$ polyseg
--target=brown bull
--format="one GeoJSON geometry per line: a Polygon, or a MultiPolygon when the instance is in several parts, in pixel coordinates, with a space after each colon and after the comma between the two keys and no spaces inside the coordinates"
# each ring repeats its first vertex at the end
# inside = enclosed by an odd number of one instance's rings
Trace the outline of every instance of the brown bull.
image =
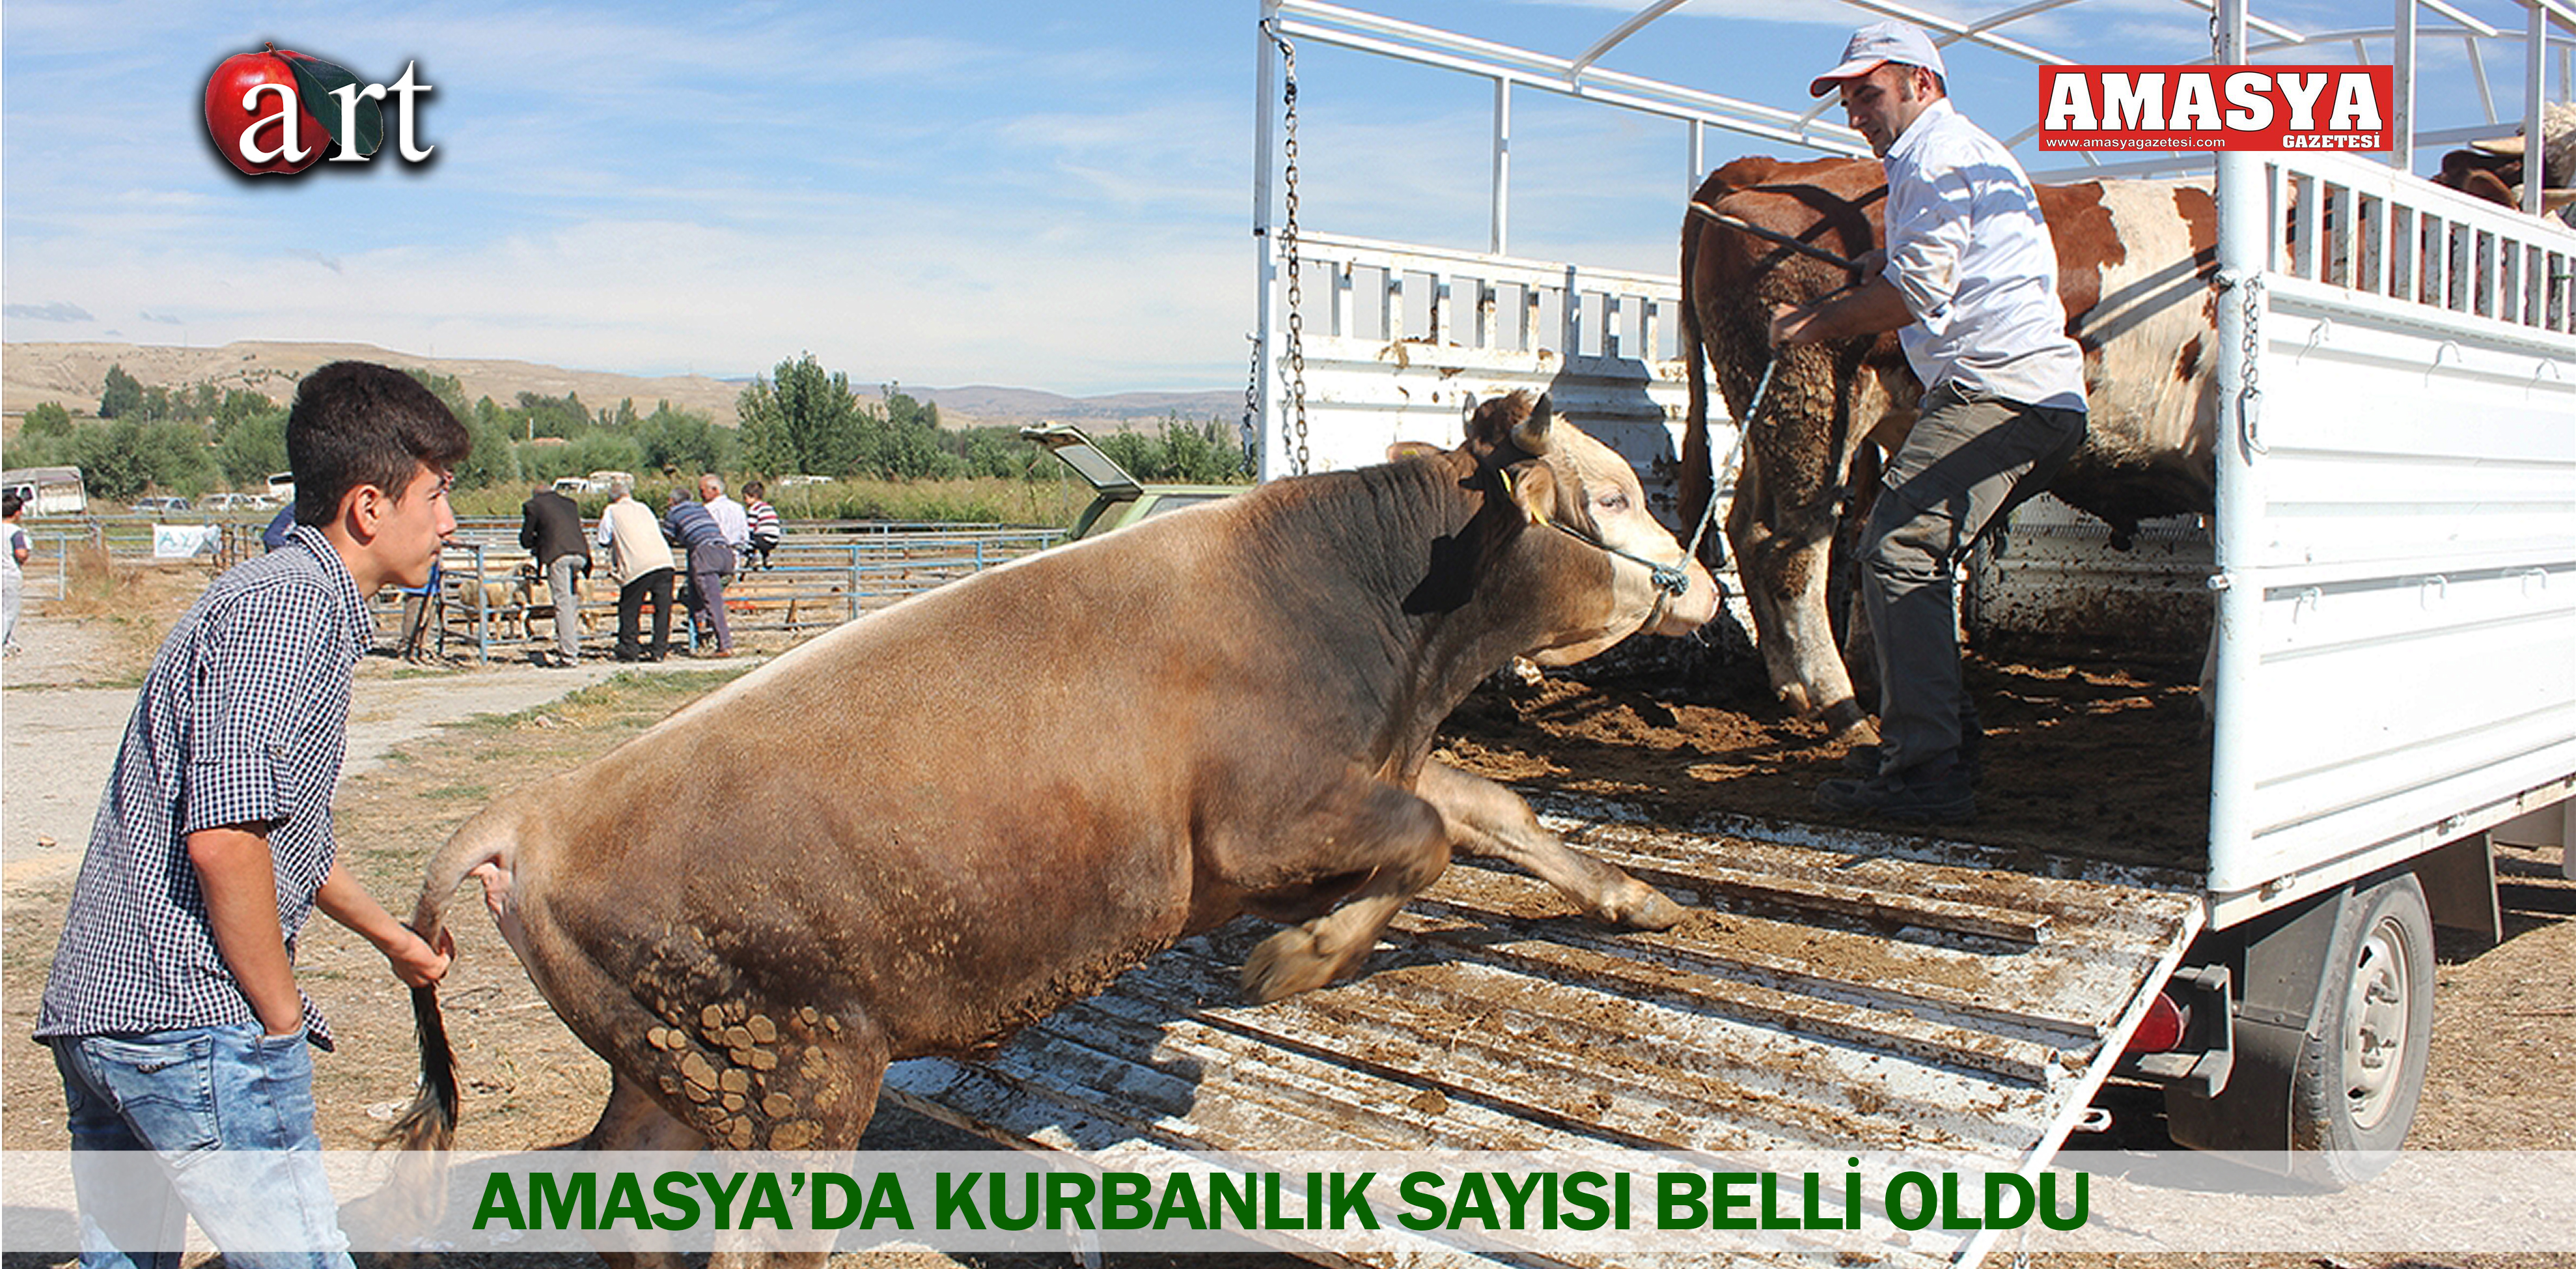
{"type": "MultiPolygon", "coordinates": [[[[1517,860],[1606,920],[1656,928],[1680,919],[1678,907],[1634,878],[1567,850],[1507,789],[1427,761],[1436,726],[1476,683],[1520,653],[1567,664],[1641,629],[1686,634],[1714,615],[1715,584],[1647,514],[1635,473],[1609,449],[1518,395],[1477,410],[1460,449],[1419,448],[1389,465],[1282,482],[983,574],[836,630],[704,699],[599,760],[511,795],[468,821],[430,863],[414,925],[434,939],[462,880],[479,876],[507,939],[548,1001],[615,1075],[591,1148],[849,1149],[870,1118],[887,1063],[912,1056],[977,1054],[1185,936],[1250,910],[1299,923],[1262,943],[1243,973],[1248,995],[1266,1001],[1354,972],[1395,910],[1439,875],[1455,850],[1517,860]],[[1606,546],[1686,571],[1677,597],[1606,546]]],[[[425,1091],[400,1132],[412,1147],[442,1147],[452,1134],[455,1087],[433,993],[422,992],[425,1091]]]]}
{"type": "MultiPolygon", "coordinates": [[[[1851,273],[1695,212],[1682,229],[1683,339],[1692,389],[1682,468],[1684,509],[1696,516],[1713,495],[1705,365],[1716,362],[1718,388],[1736,419],[1745,420],[1768,359],[1779,358],[1758,415],[1749,420],[1727,531],[1773,689],[1792,707],[1848,729],[1865,720],[1832,633],[1827,600],[1828,554],[1847,501],[1864,497],[1875,480],[1876,453],[1901,446],[1923,391],[1893,335],[1771,350],[1766,338],[1773,302],[1802,303],[1852,282],[1851,273]]],[[[2056,244],[2060,293],[2085,359],[2091,435],[2050,491],[2110,523],[2122,545],[2143,518],[2211,509],[2214,485],[2211,292],[2216,212],[2205,187],[2176,181],[2103,181],[2035,188],[2056,244]]],[[[1874,159],[1790,163],[1752,156],[1721,167],[1698,190],[1694,202],[1845,258],[1857,257],[1883,244],[1884,173],[1874,159]]]]}

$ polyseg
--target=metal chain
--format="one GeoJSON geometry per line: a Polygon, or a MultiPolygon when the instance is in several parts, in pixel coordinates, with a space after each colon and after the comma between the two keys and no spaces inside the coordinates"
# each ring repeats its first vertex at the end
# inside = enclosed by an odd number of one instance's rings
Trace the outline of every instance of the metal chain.
{"type": "Polygon", "coordinates": [[[1239,430],[1246,474],[1257,476],[1260,470],[1259,454],[1260,438],[1258,421],[1262,413],[1261,388],[1261,342],[1257,331],[1246,334],[1251,350],[1249,372],[1242,419],[1239,430]]]}
{"type": "Polygon", "coordinates": [[[2255,453],[2268,452],[2259,435],[2261,396],[2259,377],[2262,339],[2260,329],[2262,313],[2266,307],[2262,274],[2258,271],[2246,275],[2240,283],[2243,312],[2242,335],[2243,370],[2240,394],[2240,423],[2244,444],[2255,453]]]}
{"type": "Polygon", "coordinates": [[[1291,411],[1287,435],[1290,446],[1292,475],[1304,475],[1310,471],[1309,435],[1302,328],[1301,257],[1299,247],[1299,192],[1297,87],[1294,45],[1278,34],[1274,23],[1264,22],[1264,29],[1283,57],[1284,153],[1284,218],[1280,239],[1285,257],[1287,284],[1287,358],[1291,411]]]}

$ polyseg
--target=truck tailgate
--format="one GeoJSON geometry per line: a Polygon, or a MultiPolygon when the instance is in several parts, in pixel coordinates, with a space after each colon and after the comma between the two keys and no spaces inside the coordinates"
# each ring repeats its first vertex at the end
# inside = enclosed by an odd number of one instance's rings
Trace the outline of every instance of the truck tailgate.
{"type": "MultiPolygon", "coordinates": [[[[2149,986],[2162,983],[2201,922],[2195,878],[1923,839],[1746,820],[1664,829],[1621,807],[1545,803],[1549,826],[1695,908],[1679,927],[1658,933],[1616,931],[1581,916],[1546,886],[1516,873],[1464,862],[1400,914],[1361,978],[1262,1008],[1238,1004],[1236,968],[1271,927],[1246,920],[1186,942],[1025,1032],[988,1063],[921,1060],[895,1066],[884,1091],[898,1103],[1011,1145],[1051,1149],[1179,1151],[1566,1150],[1939,1152],[1953,1169],[2036,1170],[2060,1146],[2116,1060],[2149,986]]],[[[1983,1245],[1917,1237],[1896,1260],[1975,1259],[1983,1245]]]]}

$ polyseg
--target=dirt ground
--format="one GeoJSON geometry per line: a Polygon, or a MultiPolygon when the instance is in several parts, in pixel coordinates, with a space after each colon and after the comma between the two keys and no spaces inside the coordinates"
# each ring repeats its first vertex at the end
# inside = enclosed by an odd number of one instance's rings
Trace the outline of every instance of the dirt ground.
{"type": "MultiPolygon", "coordinates": [[[[2076,832],[2127,859],[2196,867],[2205,818],[2206,751],[2189,667],[2029,649],[1977,658],[1970,674],[1992,730],[1979,822],[1959,837],[2033,848],[2076,832]]],[[[1718,812],[1805,818],[1812,784],[1835,772],[1845,744],[1770,704],[1751,672],[1735,667],[1688,684],[1636,678],[1485,687],[1443,730],[1442,751],[1458,763],[1533,789],[1611,796],[1682,818],[1718,812]]],[[[2501,885],[2508,929],[2499,946],[2443,945],[2429,1086],[2409,1145],[2431,1149],[2576,1150],[2576,886],[2560,877],[2556,851],[2508,851],[2501,885]]],[[[344,782],[336,805],[344,859],[390,908],[407,909],[425,855],[468,815],[505,790],[601,753],[739,672],[729,670],[612,678],[531,710],[452,725],[344,782]]],[[[587,1130],[607,1090],[606,1069],[558,1023],[486,920],[458,923],[459,960],[441,993],[465,1084],[460,1149],[517,1150],[571,1141],[587,1130]]],[[[339,1032],[340,1049],[316,1062],[322,1136],[330,1148],[362,1148],[409,1095],[418,1065],[406,997],[371,949],[327,921],[311,925],[298,971],[339,1032]]],[[[12,1150],[64,1147],[59,1083],[42,1049],[25,1041],[70,887],[67,873],[10,883],[0,955],[0,1033],[0,1144],[12,1150]]],[[[2517,1269],[2551,1260],[2493,1256],[2421,1260],[2264,1256],[2122,1258],[2133,1265],[2323,1266],[2421,1264],[2517,1269]]],[[[886,1107],[862,1144],[876,1149],[967,1149],[979,1143],[924,1118],[886,1107]]],[[[890,1269],[1061,1264],[1064,1257],[944,1256],[925,1252],[840,1257],[890,1269]]],[[[2153,1095],[2114,1088],[2104,1098],[2118,1113],[2122,1145],[2154,1144],[2159,1134],[2153,1095]]],[[[136,640],[118,623],[85,617],[100,647],[82,681],[114,680],[96,666],[129,655],[136,640]]],[[[1227,1257],[1109,1257],[1115,1266],[1276,1264],[1271,1254],[1227,1257]]],[[[61,1257],[13,1250],[0,1269],[35,1269],[61,1257]]],[[[2040,1255],[2032,1263],[2098,1269],[2103,1259],[2040,1255]]],[[[13,677],[10,697],[48,689],[13,677]]]]}

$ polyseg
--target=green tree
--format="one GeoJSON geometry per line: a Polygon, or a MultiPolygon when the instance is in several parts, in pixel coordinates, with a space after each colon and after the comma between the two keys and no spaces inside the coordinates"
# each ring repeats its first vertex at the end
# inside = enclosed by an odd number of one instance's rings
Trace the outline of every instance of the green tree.
{"type": "Polygon", "coordinates": [[[566,459],[564,474],[585,474],[599,470],[615,470],[641,473],[645,467],[642,448],[634,438],[603,430],[593,430],[556,449],[566,459]]]}
{"type": "Polygon", "coordinates": [[[676,470],[688,472],[718,471],[727,468],[734,449],[731,433],[720,430],[705,416],[673,409],[667,401],[662,401],[653,414],[634,421],[631,426],[615,430],[634,438],[641,448],[643,467],[651,471],[676,470]]]}
{"type": "Polygon", "coordinates": [[[761,436],[763,459],[774,462],[780,449],[795,460],[778,473],[799,472],[840,476],[861,471],[866,451],[860,431],[862,411],[845,373],[827,372],[809,351],[798,360],[778,362],[773,380],[758,380],[738,398],[738,410],[747,428],[766,429],[774,423],[779,437],[761,436]]]}
{"type": "Polygon", "coordinates": [[[112,365],[105,378],[105,383],[97,414],[100,419],[130,418],[140,412],[144,401],[143,389],[139,381],[123,371],[119,362],[112,365]]]}
{"type": "Polygon", "coordinates": [[[215,469],[200,428],[188,424],[127,419],[116,420],[110,425],[83,429],[72,439],[71,458],[82,470],[89,490],[114,501],[130,501],[152,487],[194,496],[212,486],[215,469]]]}
{"type": "Polygon", "coordinates": [[[11,469],[76,464],[70,453],[74,442],[72,436],[51,436],[32,434],[22,430],[18,436],[8,440],[5,447],[0,447],[0,465],[11,469]]]}
{"type": "Polygon", "coordinates": [[[215,449],[216,463],[229,483],[241,488],[261,488],[268,474],[288,469],[288,461],[284,432],[286,411],[272,406],[268,411],[238,419],[225,429],[215,449]]]}
{"type": "MultiPolygon", "coordinates": [[[[274,413],[282,415],[280,408],[269,396],[247,389],[233,389],[226,392],[213,412],[215,434],[219,440],[244,421],[274,413]]],[[[283,463],[270,470],[283,470],[283,463]]]]}
{"type": "Polygon", "coordinates": [[[477,489],[518,482],[522,475],[512,433],[505,425],[487,420],[469,407],[459,415],[470,437],[472,449],[453,474],[454,486],[460,489],[477,489]]]}
{"type": "MultiPolygon", "coordinates": [[[[744,470],[758,475],[771,477],[802,472],[801,461],[771,398],[762,413],[744,413],[738,431],[738,445],[744,470]]],[[[766,398],[769,391],[766,384],[755,381],[755,389],[766,398]]],[[[742,400],[750,400],[754,390],[746,390],[742,400]]]]}
{"type": "Polygon", "coordinates": [[[587,408],[580,403],[577,392],[556,398],[522,390],[517,396],[519,429],[523,435],[571,439],[590,429],[593,421],[587,408]]]}
{"type": "Polygon", "coordinates": [[[47,402],[31,407],[23,416],[21,432],[22,436],[62,438],[72,435],[73,424],[68,411],[58,402],[47,402]]]}

